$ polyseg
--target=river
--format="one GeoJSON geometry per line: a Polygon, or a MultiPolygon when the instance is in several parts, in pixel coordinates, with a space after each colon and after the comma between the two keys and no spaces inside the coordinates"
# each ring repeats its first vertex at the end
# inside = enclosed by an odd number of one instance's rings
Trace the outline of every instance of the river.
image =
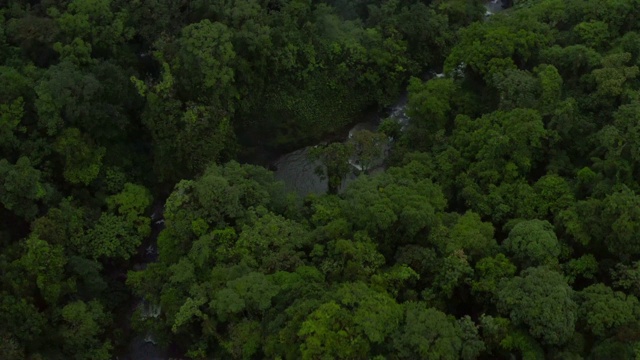
{"type": "MultiPolygon", "coordinates": [[[[324,145],[320,144],[308,146],[283,155],[278,158],[270,164],[269,168],[273,170],[276,179],[283,181],[287,190],[295,192],[303,197],[311,193],[320,194],[328,193],[328,181],[316,173],[316,168],[322,164],[317,161],[311,161],[308,157],[309,150],[313,147],[324,145]]],[[[341,140],[348,141],[356,132],[364,130],[376,131],[382,119],[390,118],[401,124],[403,131],[410,124],[410,118],[406,115],[407,99],[406,91],[390,109],[372,116],[366,121],[355,124],[350,130],[347,138],[341,140]]],[[[485,3],[486,12],[485,21],[496,13],[502,11],[505,7],[503,0],[491,0],[485,3]]],[[[344,190],[347,184],[355,179],[360,171],[354,169],[343,181],[340,191],[344,190]]],[[[368,173],[373,173],[384,170],[384,163],[377,167],[372,169],[368,173]]],[[[445,74],[427,73],[424,78],[441,77],[445,74]]]]}

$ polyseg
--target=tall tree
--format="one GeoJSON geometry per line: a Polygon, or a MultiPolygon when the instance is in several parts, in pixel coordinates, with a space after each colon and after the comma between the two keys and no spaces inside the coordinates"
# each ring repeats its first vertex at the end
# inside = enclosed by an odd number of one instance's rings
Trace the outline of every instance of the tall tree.
{"type": "Polygon", "coordinates": [[[563,345],[571,338],[575,330],[578,307],[573,298],[574,292],[561,274],[545,267],[534,267],[523,271],[521,275],[502,282],[497,293],[498,307],[501,312],[507,314],[516,326],[523,326],[536,338],[549,345],[563,345]]]}

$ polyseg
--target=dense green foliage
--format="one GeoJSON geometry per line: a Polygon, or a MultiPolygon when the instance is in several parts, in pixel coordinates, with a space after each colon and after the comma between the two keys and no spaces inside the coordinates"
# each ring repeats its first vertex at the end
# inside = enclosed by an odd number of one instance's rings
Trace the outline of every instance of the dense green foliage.
{"type": "Polygon", "coordinates": [[[484,6],[477,0],[327,0],[127,1],[115,0],[7,0],[0,9],[0,359],[112,359],[125,353],[132,336],[151,334],[160,348],[173,347],[179,356],[196,359],[640,359],[640,43],[640,0],[514,0],[514,7],[483,22],[484,6]],[[310,152],[329,182],[330,194],[300,197],[290,193],[263,167],[236,162],[262,148],[281,150],[323,139],[357,120],[364,111],[393,103],[407,86],[410,124],[404,132],[392,121],[385,121],[379,133],[357,132],[349,142],[322,145],[310,152]],[[385,172],[367,174],[382,152],[388,136],[393,138],[385,172]],[[340,192],[352,156],[358,156],[363,173],[340,192]],[[142,268],[134,266],[157,238],[158,259],[142,268]],[[154,234],[150,215],[164,202],[164,229],[154,234]],[[421,81],[421,73],[443,66],[444,76],[421,81]],[[141,297],[145,305],[130,311],[141,297]]]}

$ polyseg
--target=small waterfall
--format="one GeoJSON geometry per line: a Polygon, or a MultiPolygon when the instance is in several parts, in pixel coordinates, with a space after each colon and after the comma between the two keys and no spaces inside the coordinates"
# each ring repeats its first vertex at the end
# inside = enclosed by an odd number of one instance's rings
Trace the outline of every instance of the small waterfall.
{"type": "Polygon", "coordinates": [[[409,125],[410,119],[406,112],[407,108],[408,98],[408,94],[403,94],[402,96],[391,109],[390,114],[386,117],[397,121],[401,126],[401,131],[405,131],[408,125],[409,125]]]}
{"type": "Polygon", "coordinates": [[[485,15],[485,19],[505,9],[506,5],[503,0],[490,0],[484,4],[486,10],[485,15]]]}
{"type": "MultiPolygon", "coordinates": [[[[270,168],[273,169],[275,178],[284,182],[287,189],[296,192],[301,196],[305,196],[311,193],[323,194],[328,191],[328,180],[318,175],[316,169],[323,166],[319,161],[311,161],[308,157],[308,153],[311,148],[325,144],[321,143],[317,145],[303,148],[284,155],[277,159],[270,168]]],[[[366,121],[355,124],[349,131],[344,141],[349,141],[359,132],[364,130],[376,132],[380,124],[381,119],[388,118],[394,119],[400,124],[403,131],[407,128],[410,120],[406,113],[406,107],[408,98],[405,92],[393,106],[366,121]]],[[[381,169],[389,149],[391,140],[387,144],[381,144],[381,150],[382,158],[374,162],[366,169],[356,156],[348,160],[354,171],[345,179],[341,188],[343,190],[348,183],[354,180],[361,171],[371,172],[381,169]]]]}
{"type": "MultiPolygon", "coordinates": [[[[164,228],[165,224],[163,216],[164,209],[161,203],[157,203],[155,207],[154,211],[150,217],[152,224],[152,232],[150,236],[140,248],[138,256],[139,261],[133,266],[133,270],[139,271],[145,269],[148,264],[157,261],[159,253],[157,245],[157,237],[164,228]]],[[[152,333],[148,333],[132,337],[130,341],[128,350],[126,355],[116,358],[121,359],[135,360],[139,359],[160,360],[168,359],[169,355],[162,349],[157,346],[157,340],[152,333]]],[[[142,320],[156,318],[162,315],[162,310],[160,306],[148,302],[143,299],[137,299],[133,311],[138,310],[142,320]]]]}
{"type": "Polygon", "coordinates": [[[151,304],[143,300],[142,300],[139,306],[141,309],[141,315],[142,319],[154,318],[158,318],[160,316],[161,312],[161,308],[159,305],[151,304]]]}

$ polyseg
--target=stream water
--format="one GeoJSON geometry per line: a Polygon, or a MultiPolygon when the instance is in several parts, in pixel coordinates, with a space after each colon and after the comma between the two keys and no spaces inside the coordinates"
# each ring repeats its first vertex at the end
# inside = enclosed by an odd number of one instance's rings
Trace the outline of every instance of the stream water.
{"type": "MultiPolygon", "coordinates": [[[[151,225],[152,229],[151,234],[145,243],[139,247],[138,252],[135,256],[136,263],[133,267],[134,271],[144,270],[148,264],[157,261],[158,256],[157,239],[160,233],[165,228],[163,215],[164,211],[163,201],[157,201],[153,206],[153,212],[151,216],[151,225]]],[[[150,334],[139,334],[132,337],[125,355],[117,356],[115,360],[162,360],[170,358],[168,352],[157,346],[153,338],[150,334]]],[[[140,309],[143,317],[156,317],[160,315],[160,308],[151,306],[142,299],[137,299],[129,310],[129,318],[131,318],[136,310],[140,309]]]]}
{"type": "Polygon", "coordinates": [[[490,0],[489,2],[485,3],[485,5],[486,11],[485,16],[490,16],[494,14],[503,10],[505,6],[505,5],[502,0],[490,0]]]}
{"type": "MultiPolygon", "coordinates": [[[[315,171],[319,163],[308,160],[308,152],[314,146],[318,146],[324,143],[305,147],[280,156],[268,166],[274,171],[276,179],[283,181],[288,191],[294,191],[303,196],[313,193],[323,194],[329,189],[327,180],[317,175],[315,171]]],[[[176,357],[171,355],[171,351],[162,349],[156,345],[153,337],[149,334],[133,336],[125,353],[114,358],[118,360],[165,360],[176,357]]],[[[356,133],[363,130],[376,131],[382,119],[391,118],[398,122],[403,130],[409,125],[410,120],[406,113],[407,101],[407,95],[405,92],[393,106],[353,126],[342,141],[346,141],[356,133]]],[[[157,237],[164,228],[163,209],[163,203],[156,203],[154,207],[152,217],[152,234],[141,247],[133,270],[143,270],[148,264],[157,261],[157,237]]],[[[143,316],[152,317],[161,315],[161,308],[151,306],[142,299],[138,299],[132,306],[130,310],[131,315],[138,307],[142,309],[143,316]]],[[[504,9],[503,0],[491,0],[485,4],[486,10],[485,19],[504,9]]],[[[353,172],[343,181],[340,191],[344,190],[347,184],[357,177],[356,165],[353,172]]],[[[368,173],[375,173],[384,170],[383,163],[376,167],[369,170],[368,173]]],[[[444,74],[430,73],[427,77],[440,77],[444,74]]]]}
{"type": "MultiPolygon", "coordinates": [[[[326,193],[328,189],[328,180],[318,175],[315,170],[321,164],[317,161],[311,161],[308,157],[309,149],[323,144],[318,144],[299,149],[281,156],[270,165],[276,178],[284,182],[287,190],[296,192],[303,197],[311,193],[322,194],[326,193]]],[[[366,121],[355,124],[344,141],[353,136],[356,132],[364,130],[376,131],[382,119],[390,118],[398,122],[404,131],[411,121],[406,112],[408,94],[404,93],[391,108],[372,117],[366,121]]],[[[491,0],[485,3],[486,12],[485,21],[496,13],[501,11],[506,7],[502,0],[491,0]]],[[[360,171],[354,165],[354,170],[345,178],[339,191],[344,190],[347,184],[355,179],[360,171]]],[[[432,72],[426,75],[426,78],[441,77],[445,75],[432,72]]],[[[384,170],[382,166],[370,169],[369,174],[384,170]]]]}
{"type": "MultiPolygon", "coordinates": [[[[309,149],[323,144],[316,145],[305,147],[283,155],[273,162],[271,169],[273,169],[275,178],[284,182],[285,186],[287,190],[296,192],[303,197],[311,193],[322,194],[326,193],[328,189],[328,183],[327,179],[318,175],[315,170],[321,164],[308,158],[309,149]]],[[[376,131],[382,119],[389,117],[399,122],[404,127],[408,126],[409,119],[406,115],[407,94],[403,94],[401,98],[389,109],[371,117],[366,121],[355,124],[349,131],[347,137],[343,140],[346,141],[356,133],[363,130],[376,131]]],[[[344,180],[341,187],[341,191],[345,188],[347,184],[355,179],[359,170],[356,164],[352,164],[353,170],[344,180]]],[[[370,170],[369,173],[382,170],[381,165],[370,170]]]]}

